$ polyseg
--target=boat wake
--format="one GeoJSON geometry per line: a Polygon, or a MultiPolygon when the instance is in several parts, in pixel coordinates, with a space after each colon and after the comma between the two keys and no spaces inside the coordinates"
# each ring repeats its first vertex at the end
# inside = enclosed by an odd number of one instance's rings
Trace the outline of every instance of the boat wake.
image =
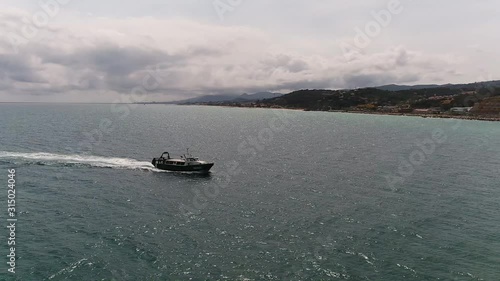
{"type": "Polygon", "coordinates": [[[124,169],[143,170],[157,172],[164,172],[161,170],[157,169],[149,162],[126,158],[120,158],[85,155],[70,155],[46,153],[41,152],[33,153],[24,153],[0,151],[0,161],[8,161],[17,164],[55,165],[64,166],[81,166],[105,168],[124,169]]]}

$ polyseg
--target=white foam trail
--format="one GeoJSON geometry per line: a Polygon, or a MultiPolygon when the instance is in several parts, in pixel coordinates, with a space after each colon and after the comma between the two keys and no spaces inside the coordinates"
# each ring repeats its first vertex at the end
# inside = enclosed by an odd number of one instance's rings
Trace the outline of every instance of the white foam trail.
{"type": "Polygon", "coordinates": [[[20,159],[29,162],[33,162],[50,165],[51,164],[77,164],[86,165],[94,167],[125,169],[136,169],[154,171],[160,171],[153,166],[150,162],[143,161],[127,158],[120,158],[106,157],[87,155],[68,155],[39,152],[35,153],[24,153],[0,151],[0,159],[20,159]]]}

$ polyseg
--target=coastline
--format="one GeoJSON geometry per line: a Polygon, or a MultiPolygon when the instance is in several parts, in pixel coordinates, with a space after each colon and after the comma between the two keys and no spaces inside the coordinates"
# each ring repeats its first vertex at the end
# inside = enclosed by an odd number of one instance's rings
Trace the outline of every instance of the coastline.
{"type": "Polygon", "coordinates": [[[352,111],[337,111],[335,112],[348,113],[366,114],[375,115],[384,115],[397,116],[420,117],[424,118],[445,119],[456,119],[476,121],[489,121],[493,122],[500,121],[500,117],[485,116],[463,115],[440,114],[429,114],[407,113],[394,113],[374,112],[352,111]]]}
{"type": "Polygon", "coordinates": [[[212,106],[234,108],[259,109],[279,109],[300,111],[309,112],[327,112],[357,114],[378,115],[397,116],[420,117],[424,118],[447,119],[455,119],[477,121],[485,121],[496,122],[500,121],[500,116],[496,117],[492,116],[463,115],[441,114],[430,114],[408,113],[384,112],[379,112],[343,110],[333,110],[329,111],[313,110],[308,110],[301,108],[272,107],[260,107],[238,106],[225,105],[207,104],[191,104],[198,106],[212,106]]]}

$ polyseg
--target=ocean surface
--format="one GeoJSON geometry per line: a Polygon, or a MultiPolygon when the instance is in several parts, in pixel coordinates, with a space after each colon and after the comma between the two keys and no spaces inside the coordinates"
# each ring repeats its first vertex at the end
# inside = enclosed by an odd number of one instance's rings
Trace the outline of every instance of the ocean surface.
{"type": "Polygon", "coordinates": [[[261,109],[151,105],[96,105],[0,104],[0,177],[1,237],[0,280],[426,280],[500,280],[500,123],[409,117],[261,109]],[[155,169],[149,162],[165,151],[181,155],[186,149],[202,159],[216,162],[211,174],[203,175],[163,172],[155,169]],[[16,274],[7,273],[7,169],[16,169],[16,274]]]}

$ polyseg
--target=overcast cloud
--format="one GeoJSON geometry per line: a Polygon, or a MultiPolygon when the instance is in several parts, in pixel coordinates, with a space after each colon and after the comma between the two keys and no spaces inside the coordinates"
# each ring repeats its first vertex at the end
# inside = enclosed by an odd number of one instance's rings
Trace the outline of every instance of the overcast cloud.
{"type": "MultiPolygon", "coordinates": [[[[0,3],[0,95],[0,101],[100,101],[109,102],[131,93],[152,71],[159,85],[147,93],[147,100],[163,101],[187,98],[204,94],[232,93],[236,94],[269,91],[285,92],[305,88],[350,88],[372,86],[394,83],[403,84],[471,82],[482,80],[500,79],[499,18],[500,2],[491,0],[475,1],[419,1],[401,0],[402,13],[394,14],[390,23],[364,47],[346,55],[342,47],[346,44],[353,46],[357,28],[363,29],[374,17],[372,13],[385,9],[391,0],[356,1],[243,0],[221,16],[214,7],[214,1],[149,0],[139,1],[70,1],[42,27],[33,29],[32,16],[43,10],[36,1],[7,1],[0,3]],[[36,35],[13,45],[16,35],[23,35],[23,30],[35,30],[36,35]]],[[[220,0],[224,4],[232,1],[220,0]]]]}

